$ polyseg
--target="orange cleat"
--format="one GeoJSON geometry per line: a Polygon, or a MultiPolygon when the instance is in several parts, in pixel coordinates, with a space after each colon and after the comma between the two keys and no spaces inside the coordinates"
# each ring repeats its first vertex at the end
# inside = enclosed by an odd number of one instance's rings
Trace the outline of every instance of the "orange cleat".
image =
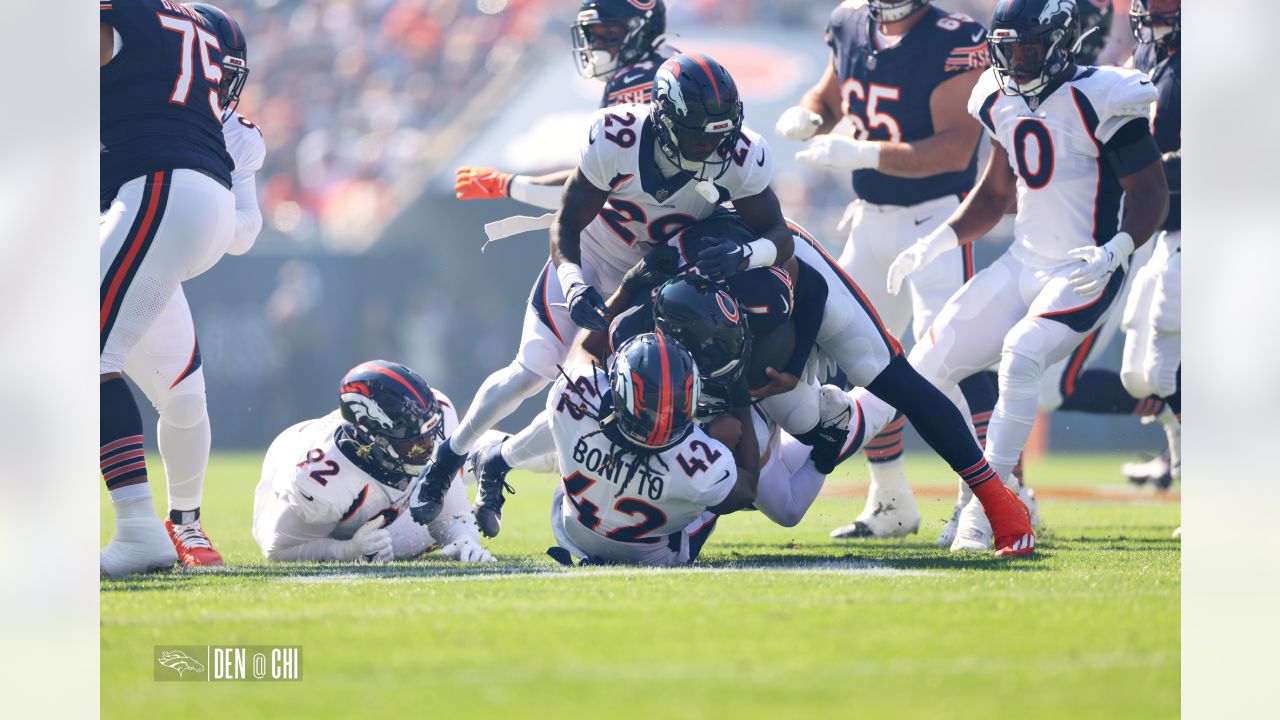
{"type": "Polygon", "coordinates": [[[1035,538],[1029,512],[1026,506],[1013,492],[997,479],[986,483],[975,489],[992,529],[996,551],[995,556],[999,558],[1028,556],[1034,553],[1035,538]]]}
{"type": "Polygon", "coordinates": [[[222,566],[224,562],[221,556],[213,547],[211,542],[203,530],[198,519],[193,524],[175,525],[169,520],[165,520],[164,524],[179,558],[185,565],[195,567],[205,567],[222,566]]]}
{"type": "Polygon", "coordinates": [[[496,199],[509,197],[509,185],[512,178],[511,174],[499,171],[492,168],[467,166],[455,169],[455,197],[463,200],[482,199],[496,199]]]}

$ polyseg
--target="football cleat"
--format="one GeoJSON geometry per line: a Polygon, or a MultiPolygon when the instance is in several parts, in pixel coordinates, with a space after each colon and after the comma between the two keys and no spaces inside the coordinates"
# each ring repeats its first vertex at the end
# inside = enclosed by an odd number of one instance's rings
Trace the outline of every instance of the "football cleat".
{"type": "Polygon", "coordinates": [[[496,537],[500,531],[502,508],[505,501],[504,490],[514,495],[515,491],[504,479],[511,468],[502,457],[501,452],[502,443],[498,442],[481,448],[470,456],[468,463],[471,467],[471,471],[478,479],[477,501],[473,513],[481,533],[487,538],[496,537]]]}
{"type": "Polygon", "coordinates": [[[819,423],[814,436],[814,441],[810,455],[817,470],[824,475],[830,474],[843,459],[841,454],[848,439],[850,426],[854,410],[853,399],[846,393],[832,385],[822,385],[819,391],[819,423]]]}
{"type": "Polygon", "coordinates": [[[1150,484],[1159,489],[1167,489],[1172,483],[1169,451],[1167,450],[1159,456],[1144,462],[1136,463],[1124,463],[1121,468],[1122,473],[1129,483],[1139,487],[1150,484]]]}
{"type": "Polygon", "coordinates": [[[967,503],[961,502],[957,502],[953,509],[953,512],[935,542],[936,546],[942,548],[949,548],[955,540],[959,524],[961,514],[967,503]]]}
{"type": "Polygon", "coordinates": [[[199,566],[207,567],[220,566],[224,564],[222,557],[213,547],[211,542],[203,530],[199,519],[190,524],[175,525],[169,520],[165,520],[164,525],[179,559],[185,565],[194,567],[199,566]]]}
{"type": "Polygon", "coordinates": [[[464,464],[467,456],[453,452],[447,441],[436,446],[434,456],[420,475],[416,484],[411,487],[409,504],[411,516],[417,524],[425,525],[435,520],[443,509],[444,499],[454,477],[464,464]]]}
{"type": "Polygon", "coordinates": [[[133,518],[116,518],[116,535],[107,546],[100,551],[100,573],[103,577],[118,578],[133,574],[168,570],[179,560],[174,546],[158,519],[154,517],[133,518]]]}
{"type": "MultiPolygon", "coordinates": [[[[990,533],[994,540],[996,557],[1014,557],[1031,555],[1034,551],[1035,537],[1028,509],[1012,490],[1002,484],[992,486],[991,491],[983,491],[984,501],[979,503],[984,510],[984,523],[981,527],[990,528],[990,533]]],[[[960,528],[958,532],[957,541],[970,542],[962,539],[965,535],[965,513],[962,512],[960,528]]]]}
{"type": "Polygon", "coordinates": [[[1026,507],[1028,511],[1032,527],[1035,528],[1040,528],[1042,524],[1042,519],[1038,507],[1038,502],[1036,498],[1034,490],[1022,484],[1016,494],[1026,507]]]}
{"type": "Polygon", "coordinates": [[[843,539],[878,538],[899,538],[918,532],[921,519],[915,500],[903,477],[892,485],[881,483],[873,479],[870,485],[867,503],[860,515],[852,523],[832,530],[829,537],[843,539]]]}
{"type": "Polygon", "coordinates": [[[991,525],[980,501],[975,495],[964,507],[959,514],[954,538],[950,546],[951,552],[985,552],[990,548],[992,537],[992,530],[991,525]]]}

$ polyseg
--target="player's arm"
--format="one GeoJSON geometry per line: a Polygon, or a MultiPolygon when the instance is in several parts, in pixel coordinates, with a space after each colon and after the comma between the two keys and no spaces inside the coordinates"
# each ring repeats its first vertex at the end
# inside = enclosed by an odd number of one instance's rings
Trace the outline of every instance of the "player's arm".
{"type": "Polygon", "coordinates": [[[775,126],[775,132],[788,140],[806,140],[817,134],[824,134],[830,132],[840,120],[843,114],[840,89],[840,79],[836,68],[834,55],[832,54],[822,76],[817,83],[803,94],[798,104],[787,110],[780,116],[775,126]]]}
{"type": "Polygon", "coordinates": [[[726,498],[718,504],[708,508],[711,512],[723,515],[747,508],[754,502],[759,478],[760,460],[760,453],[751,415],[751,406],[733,408],[730,414],[740,425],[738,441],[732,449],[737,472],[735,485],[726,498]]]}
{"type": "Polygon", "coordinates": [[[110,62],[113,56],[114,44],[114,32],[112,26],[100,21],[100,67],[104,66],[110,62]]]}
{"type": "Polygon", "coordinates": [[[309,522],[289,504],[281,500],[266,511],[272,514],[260,524],[255,523],[254,536],[268,561],[345,562],[360,560],[383,561],[392,559],[390,534],[383,528],[386,518],[382,515],[375,517],[359,529],[352,538],[343,540],[330,537],[338,522],[309,522]]]}
{"type": "Polygon", "coordinates": [[[1001,144],[993,142],[988,163],[978,184],[943,225],[898,255],[889,268],[887,282],[889,293],[897,295],[907,276],[923,267],[947,250],[975,241],[991,230],[1016,203],[1016,179],[1006,151],[1001,144]]]}
{"type": "Polygon", "coordinates": [[[762,191],[754,195],[733,199],[734,207],[746,225],[759,235],[759,239],[741,245],[732,240],[728,239],[704,249],[698,255],[697,266],[700,271],[714,279],[721,280],[735,273],[749,269],[782,264],[792,257],[794,250],[794,239],[783,215],[776,195],[768,185],[762,191]]]}
{"type": "Polygon", "coordinates": [[[611,192],[591,184],[580,168],[575,171],[564,188],[560,208],[554,216],[550,229],[550,253],[574,322],[582,329],[608,331],[607,308],[597,290],[585,282],[581,269],[581,234],[603,208],[611,192]]]}
{"type": "Polygon", "coordinates": [[[466,166],[455,169],[455,196],[460,200],[510,198],[534,206],[553,210],[559,207],[563,187],[575,171],[570,169],[538,176],[519,175],[503,172],[489,167],[466,166]]]}
{"type": "Polygon", "coordinates": [[[981,125],[966,109],[968,99],[983,70],[971,70],[947,80],[936,87],[931,95],[930,110],[935,134],[921,140],[912,142],[880,142],[879,170],[887,174],[907,178],[921,178],[948,172],[959,172],[968,167],[981,134],[981,125]]]}
{"type": "Polygon", "coordinates": [[[1073,289],[1080,295],[1091,296],[1104,290],[1114,271],[1124,264],[1133,251],[1159,230],[1167,214],[1169,203],[1169,188],[1160,151],[1151,133],[1149,121],[1144,117],[1136,117],[1118,129],[1103,146],[1102,157],[1114,171],[1124,192],[1123,218],[1118,233],[1103,245],[1073,249],[1067,254],[1084,263],[1070,278],[1073,289]]]}

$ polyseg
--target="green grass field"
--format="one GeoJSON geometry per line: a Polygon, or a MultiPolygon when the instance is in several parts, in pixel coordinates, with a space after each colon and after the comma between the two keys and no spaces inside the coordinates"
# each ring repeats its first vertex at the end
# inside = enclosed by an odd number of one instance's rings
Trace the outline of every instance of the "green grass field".
{"type": "MultiPolygon", "coordinates": [[[[1047,524],[1034,560],[998,561],[988,556],[954,556],[931,545],[954,500],[921,493],[922,533],[907,540],[852,544],[828,540],[827,532],[859,511],[865,472],[861,460],[845,463],[800,526],[781,529],[754,512],[724,517],[695,567],[665,570],[564,569],[546,556],[551,476],[512,475],[519,493],[508,501],[502,536],[489,544],[502,563],[465,569],[434,558],[381,566],[264,564],[249,532],[259,457],[225,453],[214,458],[205,490],[204,524],[229,564],[221,571],[159,575],[101,584],[101,696],[103,717],[280,718],[380,717],[390,713],[434,718],[589,717],[626,718],[866,717],[1173,718],[1180,712],[1180,551],[1169,532],[1180,523],[1179,503],[1120,486],[1119,456],[1057,455],[1028,468],[1047,524]],[[153,645],[303,645],[303,681],[295,683],[169,683],[153,681],[153,645]]],[[[916,486],[954,487],[941,462],[918,455],[909,459],[909,472],[916,486]]],[[[102,543],[108,542],[114,523],[105,491],[102,496],[102,543]]],[[[156,467],[151,484],[163,509],[163,471],[156,467]]]]}

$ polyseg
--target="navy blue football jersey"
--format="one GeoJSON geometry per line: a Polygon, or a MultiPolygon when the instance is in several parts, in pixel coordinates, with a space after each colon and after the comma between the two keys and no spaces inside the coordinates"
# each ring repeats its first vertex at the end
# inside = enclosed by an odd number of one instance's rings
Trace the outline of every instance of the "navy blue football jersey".
{"type": "MultiPolygon", "coordinates": [[[[1181,150],[1180,66],[1181,50],[1169,55],[1163,55],[1155,44],[1139,44],[1135,54],[1135,66],[1150,76],[1158,91],[1158,96],[1153,124],[1153,134],[1161,152],[1166,153],[1181,150]]],[[[1177,191],[1171,193],[1169,209],[1164,228],[1171,231],[1180,230],[1180,186],[1177,191]]]]}
{"type": "Polygon", "coordinates": [[[653,80],[660,65],[674,53],[658,51],[646,60],[621,69],[615,73],[606,85],[600,107],[605,108],[628,103],[647,104],[650,100],[653,80]]]}
{"type": "MultiPolygon", "coordinates": [[[[914,27],[893,47],[881,49],[876,38],[875,27],[866,4],[845,2],[833,11],[825,33],[841,83],[842,103],[845,115],[851,117],[858,139],[903,142],[923,140],[934,134],[930,104],[936,86],[964,72],[990,66],[986,28],[968,16],[947,13],[931,5],[914,27]]],[[[868,203],[907,206],[947,196],[964,194],[972,188],[976,179],[977,146],[966,170],[916,179],[895,177],[871,169],[853,172],[853,187],[858,196],[868,203]]]]}
{"type": "Polygon", "coordinates": [[[172,0],[100,0],[100,19],[118,32],[122,48],[100,72],[100,176],[102,199],[108,203],[123,183],[157,170],[183,168],[203,171],[230,188],[233,163],[225,147],[217,91],[221,75],[222,52],[215,32],[199,14],[172,0]]]}

